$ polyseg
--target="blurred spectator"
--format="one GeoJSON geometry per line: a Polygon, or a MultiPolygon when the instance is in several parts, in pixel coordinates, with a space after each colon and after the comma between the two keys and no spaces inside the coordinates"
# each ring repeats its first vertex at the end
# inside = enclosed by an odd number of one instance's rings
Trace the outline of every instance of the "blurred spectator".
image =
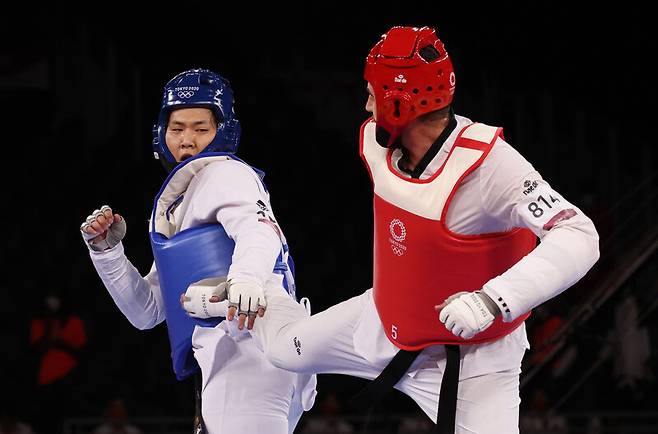
{"type": "MultiPolygon", "coordinates": [[[[554,338],[565,323],[564,319],[558,314],[551,311],[545,306],[539,306],[533,310],[536,317],[537,325],[533,330],[530,337],[532,351],[529,362],[533,365],[537,365],[545,362],[557,345],[558,341],[549,343],[554,338]]],[[[564,375],[575,360],[578,352],[576,346],[571,344],[554,357],[554,359],[550,364],[550,373],[551,377],[556,378],[564,375]]]]}
{"type": "Polygon", "coordinates": [[[79,362],[78,352],[86,343],[85,327],[81,318],[73,314],[61,311],[61,300],[58,296],[51,294],[44,299],[46,310],[44,315],[33,319],[31,323],[30,341],[40,356],[37,377],[37,385],[44,386],[55,383],[70,374],[77,366],[79,362]]]}
{"type": "Polygon", "coordinates": [[[398,434],[427,434],[434,433],[436,428],[435,424],[426,416],[423,414],[417,414],[419,415],[408,416],[402,417],[400,423],[398,430],[398,434]]]}
{"type": "Polygon", "coordinates": [[[542,434],[546,433],[557,434],[569,434],[569,428],[567,420],[565,417],[550,411],[551,404],[545,392],[540,389],[536,389],[532,395],[530,405],[530,411],[523,413],[520,417],[520,432],[526,434],[542,434]]]}
{"type": "Polygon", "coordinates": [[[0,434],[34,434],[33,429],[28,425],[24,423],[17,420],[13,417],[2,415],[0,418],[0,434]]]}
{"type": "Polygon", "coordinates": [[[118,398],[108,401],[105,411],[105,422],[94,430],[91,434],[141,434],[143,432],[129,422],[126,409],[122,399],[118,398]]]}
{"type": "Polygon", "coordinates": [[[3,397],[3,399],[0,403],[0,434],[35,434],[31,426],[25,422],[18,419],[17,414],[14,410],[15,405],[8,401],[9,397],[3,397]]]}
{"type": "Polygon", "coordinates": [[[651,370],[649,364],[651,356],[651,347],[649,331],[646,327],[638,327],[638,306],[634,297],[628,296],[615,308],[615,321],[614,338],[617,348],[614,361],[614,373],[617,387],[621,389],[627,388],[635,395],[640,394],[639,383],[651,379],[651,370]]]}
{"type": "Polygon", "coordinates": [[[44,311],[35,315],[30,324],[30,342],[36,362],[36,370],[34,384],[34,419],[37,431],[49,434],[60,431],[62,419],[67,416],[76,415],[79,410],[77,406],[81,398],[75,387],[82,382],[76,380],[81,351],[87,343],[87,336],[84,323],[80,317],[68,311],[59,296],[51,293],[44,298],[44,311]]]}
{"type": "Polygon", "coordinates": [[[549,343],[551,339],[555,336],[557,332],[564,324],[564,320],[558,315],[551,312],[547,306],[539,306],[534,309],[535,320],[537,324],[530,336],[532,350],[530,360],[533,366],[544,362],[547,357],[548,357],[555,347],[555,343],[549,343]]]}
{"type": "Polygon", "coordinates": [[[355,431],[353,426],[341,417],[341,406],[336,394],[330,391],[324,398],[321,405],[321,415],[309,415],[302,419],[306,421],[302,433],[305,434],[349,434],[355,431]]]}
{"type": "Polygon", "coordinates": [[[603,424],[600,416],[596,415],[592,415],[589,419],[587,423],[586,432],[585,434],[604,434],[604,429],[603,424]]]}

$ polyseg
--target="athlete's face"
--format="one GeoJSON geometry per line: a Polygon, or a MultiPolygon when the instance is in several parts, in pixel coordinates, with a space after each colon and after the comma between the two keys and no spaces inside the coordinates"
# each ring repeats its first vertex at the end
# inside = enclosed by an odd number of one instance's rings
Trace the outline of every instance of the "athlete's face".
{"type": "Polygon", "coordinates": [[[372,113],[373,118],[376,122],[377,118],[376,107],[375,100],[374,91],[370,83],[368,83],[367,86],[368,98],[365,107],[366,111],[372,113]]]}
{"type": "Polygon", "coordinates": [[[173,111],[170,115],[165,138],[168,149],[177,161],[180,162],[199,153],[209,145],[216,135],[217,125],[211,110],[204,108],[182,108],[173,111]]]}

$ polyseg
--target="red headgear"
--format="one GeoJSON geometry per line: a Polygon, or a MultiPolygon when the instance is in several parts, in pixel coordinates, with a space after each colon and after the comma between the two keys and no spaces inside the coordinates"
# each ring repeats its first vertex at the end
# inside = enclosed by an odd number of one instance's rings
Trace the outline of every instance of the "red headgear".
{"type": "Polygon", "coordinates": [[[403,128],[419,115],[447,107],[453,99],[455,87],[455,76],[452,64],[443,44],[438,38],[434,29],[427,27],[392,27],[372,49],[367,57],[364,77],[372,86],[376,100],[377,126],[377,140],[380,145],[388,147],[394,143],[403,128]]]}

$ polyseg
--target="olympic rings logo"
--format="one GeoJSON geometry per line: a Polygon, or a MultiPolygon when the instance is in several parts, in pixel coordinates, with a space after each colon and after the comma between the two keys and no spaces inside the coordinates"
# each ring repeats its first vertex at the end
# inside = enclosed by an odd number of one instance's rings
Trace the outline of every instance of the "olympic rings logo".
{"type": "Polygon", "coordinates": [[[391,245],[392,251],[398,256],[402,256],[404,253],[404,251],[398,247],[393,245],[391,245]]]}
{"type": "Polygon", "coordinates": [[[186,98],[190,98],[196,93],[193,91],[179,91],[177,94],[179,98],[188,99],[186,98]]]}
{"type": "Polygon", "coordinates": [[[395,219],[390,222],[389,229],[391,235],[395,240],[399,242],[403,241],[406,237],[406,229],[403,223],[399,219],[395,219]]]}

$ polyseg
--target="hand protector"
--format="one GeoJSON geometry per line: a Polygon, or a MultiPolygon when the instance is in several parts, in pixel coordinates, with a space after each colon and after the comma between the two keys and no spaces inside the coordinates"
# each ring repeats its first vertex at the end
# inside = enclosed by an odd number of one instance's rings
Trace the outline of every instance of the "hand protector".
{"type": "Polygon", "coordinates": [[[259,309],[261,308],[265,309],[267,305],[263,288],[259,285],[257,283],[245,281],[236,281],[230,280],[228,286],[228,307],[237,307],[237,314],[256,315],[259,309]]]}
{"type": "Polygon", "coordinates": [[[219,278],[211,278],[202,280],[194,283],[189,286],[184,294],[181,295],[181,305],[188,315],[195,318],[207,319],[213,317],[226,317],[227,313],[226,290],[227,283],[224,277],[219,278]]]}
{"type": "Polygon", "coordinates": [[[454,295],[446,300],[447,304],[439,313],[439,320],[445,324],[446,328],[456,336],[465,339],[471,339],[477,334],[488,328],[493,322],[495,317],[487,307],[482,297],[476,292],[462,292],[454,295]]]}
{"type": "Polygon", "coordinates": [[[109,206],[105,205],[93,211],[80,226],[81,233],[83,238],[90,248],[95,251],[102,251],[110,249],[116,246],[125,236],[127,228],[125,218],[115,219],[112,210],[109,206]],[[99,239],[103,234],[89,234],[84,230],[101,217],[106,221],[109,213],[113,221],[108,228],[104,239],[99,239]]]}

